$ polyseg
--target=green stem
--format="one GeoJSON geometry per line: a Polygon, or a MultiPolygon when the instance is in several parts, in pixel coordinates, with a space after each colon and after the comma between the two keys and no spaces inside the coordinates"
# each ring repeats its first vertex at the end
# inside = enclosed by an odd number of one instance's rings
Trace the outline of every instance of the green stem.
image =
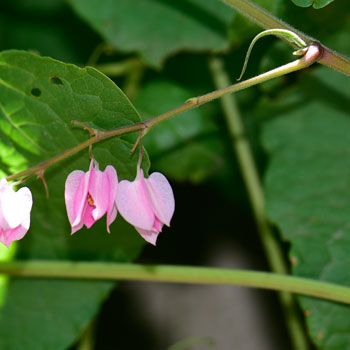
{"type": "Polygon", "coordinates": [[[130,100],[133,100],[136,96],[140,87],[141,82],[144,74],[145,69],[145,65],[138,65],[140,66],[135,66],[128,74],[125,79],[125,82],[123,86],[123,90],[130,100]]]}
{"type": "Polygon", "coordinates": [[[160,115],[145,121],[125,126],[115,129],[105,131],[97,130],[95,136],[72,148],[52,158],[25,170],[7,177],[8,181],[21,177],[37,174],[45,170],[50,166],[74,154],[99,141],[135,131],[149,129],[158,124],[174,116],[202,105],[227,94],[233,93],[283,75],[303,69],[316,62],[320,54],[319,45],[314,44],[309,46],[304,56],[292,62],[252,78],[224,88],[198,97],[192,98],[187,101],[182,105],[160,115]]]}
{"type": "Polygon", "coordinates": [[[274,273],[220,268],[155,265],[150,265],[119,263],[91,262],[49,261],[18,261],[0,262],[0,273],[18,277],[43,278],[81,279],[98,280],[123,280],[177,283],[234,285],[288,292],[329,300],[346,304],[350,304],[350,288],[334,284],[297,277],[282,275],[274,273]]]}
{"type": "MultiPolygon", "coordinates": [[[[250,0],[220,0],[245,16],[249,18],[265,29],[273,29],[277,28],[282,29],[286,29],[296,33],[300,37],[308,44],[316,42],[317,40],[294,28],[285,22],[276,17],[250,0]]],[[[350,76],[350,59],[322,45],[322,57],[317,61],[320,63],[350,76]]],[[[289,41],[283,39],[287,42],[289,41]]]]}
{"type": "Polygon", "coordinates": [[[282,29],[270,29],[262,32],[255,36],[250,45],[248,49],[240,76],[237,80],[240,81],[245,72],[251,52],[254,46],[259,39],[265,36],[272,35],[278,36],[281,39],[286,40],[294,46],[294,48],[298,50],[293,53],[295,55],[299,55],[299,51],[302,55],[307,45],[297,34],[288,30],[282,29]]]}
{"type": "MultiPolygon", "coordinates": [[[[245,136],[244,126],[240,114],[234,95],[225,95],[220,100],[228,126],[228,128],[246,187],[261,240],[267,258],[272,271],[282,274],[287,274],[288,269],[282,252],[279,244],[276,240],[268,222],[265,212],[265,206],[264,195],[258,172],[249,143],[245,136]]],[[[303,350],[309,348],[308,343],[303,327],[300,322],[296,309],[295,301],[292,295],[287,293],[280,293],[279,296],[284,311],[286,322],[293,344],[293,349],[303,350]]],[[[216,87],[219,88],[226,86],[230,83],[229,78],[224,68],[223,60],[219,58],[214,58],[210,60],[209,64],[216,87]]]]}

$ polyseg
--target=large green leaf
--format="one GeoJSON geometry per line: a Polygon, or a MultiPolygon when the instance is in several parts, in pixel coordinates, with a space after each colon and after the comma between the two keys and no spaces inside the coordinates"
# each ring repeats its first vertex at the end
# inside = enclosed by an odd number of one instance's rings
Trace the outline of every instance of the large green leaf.
{"type": "MultiPolygon", "coordinates": [[[[194,109],[177,116],[158,125],[143,139],[144,144],[149,152],[152,159],[153,166],[179,182],[184,181],[190,181],[196,183],[201,181],[221,170],[225,162],[223,154],[223,143],[220,137],[219,130],[215,121],[215,115],[208,113],[208,108],[203,108],[199,109],[194,109]]],[[[169,80],[153,80],[145,86],[135,100],[135,104],[142,115],[143,119],[148,119],[182,104],[188,99],[194,95],[190,90],[169,80]]]]}
{"type": "MultiPolygon", "coordinates": [[[[324,68],[318,70],[312,75],[305,75],[298,87],[298,91],[291,92],[272,107],[265,105],[260,107],[271,120],[264,126],[263,141],[271,158],[266,174],[266,185],[267,207],[270,218],[280,228],[283,238],[291,243],[290,257],[293,264],[293,274],[350,286],[349,270],[350,266],[350,134],[350,82],[349,78],[324,68]]],[[[349,334],[350,328],[350,307],[334,303],[307,298],[301,298],[301,303],[304,309],[312,339],[322,350],[343,350],[350,346],[349,334]]]]}
{"type": "MultiPolygon", "coordinates": [[[[98,128],[112,128],[140,121],[139,115],[125,96],[111,80],[92,68],[83,69],[21,51],[8,51],[0,54],[0,162],[8,172],[14,172],[32,165],[77,144],[88,137],[86,131],[71,125],[70,120],[76,119],[98,128]]],[[[67,349],[97,312],[100,304],[114,284],[109,282],[34,280],[13,279],[8,289],[7,299],[0,315],[0,348],[8,350],[29,350],[67,349]]],[[[111,228],[111,234],[107,235],[104,217],[89,230],[84,229],[71,236],[64,205],[64,183],[69,172],[75,169],[88,170],[89,156],[86,150],[48,169],[46,176],[51,198],[46,199],[43,187],[37,180],[28,184],[32,191],[34,201],[31,228],[19,245],[18,257],[24,259],[59,259],[128,261],[136,257],[143,243],[134,229],[118,218],[111,228]]],[[[135,175],[137,156],[130,156],[131,145],[119,139],[105,141],[93,147],[93,152],[102,169],[108,164],[115,165],[119,177],[132,179],[135,175]]],[[[145,162],[146,171],[149,165],[145,162]]]]}
{"type": "Polygon", "coordinates": [[[159,65],[165,57],[181,50],[197,51],[210,50],[221,50],[227,48],[229,43],[226,33],[228,24],[232,20],[234,13],[231,9],[217,0],[208,0],[204,1],[198,0],[132,0],[69,0],[75,11],[93,27],[97,32],[117,49],[126,52],[139,52],[151,65],[159,65]]]}

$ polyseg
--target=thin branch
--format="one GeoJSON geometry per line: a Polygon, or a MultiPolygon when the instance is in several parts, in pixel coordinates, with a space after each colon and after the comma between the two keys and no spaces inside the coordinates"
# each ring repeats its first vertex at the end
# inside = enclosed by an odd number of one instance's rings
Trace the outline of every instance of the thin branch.
{"type": "Polygon", "coordinates": [[[309,66],[318,60],[321,52],[318,44],[313,44],[308,47],[304,56],[299,59],[277,68],[264,73],[252,78],[213,92],[187,100],[184,104],[162,114],[148,120],[106,131],[97,130],[95,136],[72,148],[52,158],[20,172],[7,177],[8,181],[16,179],[20,177],[37,174],[41,171],[46,169],[52,165],[102,140],[143,129],[149,129],[158,124],[174,116],[202,105],[227,94],[233,93],[261,83],[283,75],[303,69],[309,66]]]}

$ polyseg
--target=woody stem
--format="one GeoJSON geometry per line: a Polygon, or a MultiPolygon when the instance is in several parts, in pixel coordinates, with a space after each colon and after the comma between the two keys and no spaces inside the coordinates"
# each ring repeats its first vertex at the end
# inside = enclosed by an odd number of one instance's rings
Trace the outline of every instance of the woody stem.
{"type": "MultiPolygon", "coordinates": [[[[308,45],[317,41],[317,40],[298,30],[297,30],[287,23],[274,16],[266,10],[250,0],[219,0],[239,12],[244,16],[255,22],[264,29],[285,29],[294,32],[304,40],[308,45]]],[[[350,75],[350,59],[336,52],[325,46],[320,44],[322,48],[322,54],[318,61],[320,63],[331,68],[339,71],[347,75],[350,75]]]]}

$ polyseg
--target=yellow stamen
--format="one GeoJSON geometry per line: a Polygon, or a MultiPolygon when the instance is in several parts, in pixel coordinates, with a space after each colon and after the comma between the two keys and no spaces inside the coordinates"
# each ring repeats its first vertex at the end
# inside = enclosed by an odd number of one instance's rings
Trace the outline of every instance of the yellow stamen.
{"type": "Polygon", "coordinates": [[[88,193],[87,198],[88,204],[92,206],[94,206],[94,201],[90,194],[91,193],[88,193]]]}

